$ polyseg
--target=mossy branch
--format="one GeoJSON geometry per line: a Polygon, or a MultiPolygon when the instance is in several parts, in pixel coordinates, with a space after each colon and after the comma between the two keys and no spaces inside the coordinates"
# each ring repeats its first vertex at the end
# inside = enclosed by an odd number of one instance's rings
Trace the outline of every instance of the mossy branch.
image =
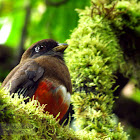
{"type": "Polygon", "coordinates": [[[63,127],[59,125],[59,123],[51,114],[50,116],[48,112],[44,113],[43,112],[43,107],[39,105],[39,101],[33,100],[25,104],[22,96],[21,95],[20,99],[16,93],[13,99],[7,90],[3,90],[5,89],[0,89],[0,138],[4,140],[6,139],[10,139],[14,140],[14,139],[18,140],[25,139],[23,140],[38,139],[45,139],[49,140],[54,139],[52,140],[58,139],[62,140],[62,139],[66,140],[70,139],[74,140],[78,140],[80,139],[76,133],[71,129],[68,128],[68,126],[63,127]]]}
{"type": "MultiPolygon", "coordinates": [[[[67,41],[70,46],[67,51],[66,57],[66,61],[69,67],[72,79],[73,85],[74,94],[72,98],[72,102],[74,107],[75,113],[74,115],[76,119],[76,125],[82,132],[83,130],[88,133],[92,133],[92,138],[101,139],[125,140],[128,139],[128,135],[123,131],[123,127],[117,121],[112,113],[112,109],[114,101],[113,93],[115,89],[112,89],[116,78],[114,74],[120,71],[126,72],[125,68],[127,64],[125,59],[123,50],[119,43],[119,39],[121,35],[125,32],[124,28],[126,27],[134,30],[139,26],[140,12],[140,3],[136,1],[126,0],[119,1],[103,0],[92,0],[91,8],[87,6],[85,10],[76,10],[79,12],[80,18],[78,26],[71,34],[71,38],[67,41]],[[129,23],[124,16],[124,15],[129,17],[129,23]]],[[[126,70],[129,71],[129,69],[126,70]]]]}

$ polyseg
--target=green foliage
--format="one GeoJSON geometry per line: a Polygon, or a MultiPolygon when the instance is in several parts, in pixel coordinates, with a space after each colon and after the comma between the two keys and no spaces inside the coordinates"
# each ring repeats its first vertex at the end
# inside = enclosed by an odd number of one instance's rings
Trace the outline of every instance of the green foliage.
{"type": "Polygon", "coordinates": [[[46,38],[52,38],[60,42],[63,42],[69,37],[70,31],[71,30],[77,25],[78,16],[76,12],[75,13],[75,8],[82,8],[89,3],[89,0],[85,1],[81,1],[77,0],[78,1],[73,0],[69,0],[67,3],[58,7],[48,6],[46,6],[46,9],[44,13],[43,13],[41,18],[40,21],[35,24],[34,23],[33,21],[37,19],[33,18],[32,17],[32,21],[29,29],[29,33],[30,33],[29,37],[31,37],[31,40],[35,40],[37,41],[45,37],[46,38]],[[33,29],[37,29],[38,31],[38,32],[35,30],[33,29]],[[40,39],[39,37],[40,35],[40,39]]]}
{"type": "Polygon", "coordinates": [[[1,13],[0,18],[0,28],[5,23],[1,23],[1,20],[5,20],[6,18],[6,23],[8,23],[12,26],[11,29],[10,34],[6,42],[5,43],[6,45],[11,46],[15,48],[20,44],[21,39],[21,35],[23,31],[23,29],[26,23],[27,28],[24,30],[28,31],[25,34],[24,47],[28,47],[33,43],[42,39],[48,38],[52,38],[58,41],[59,42],[64,42],[69,36],[71,30],[76,27],[78,19],[78,15],[75,11],[75,8],[83,8],[90,3],[90,0],[83,1],[79,0],[69,0],[65,3],[60,5],[60,6],[47,5],[46,0],[30,0],[18,1],[14,0],[14,1],[9,0],[3,1],[5,0],[0,0],[0,9],[1,13]],[[26,17],[28,17],[28,19],[27,24],[25,21],[26,17]]]}
{"type": "Polygon", "coordinates": [[[6,139],[10,139],[14,140],[14,139],[18,140],[25,139],[23,140],[36,139],[45,139],[49,140],[54,139],[62,140],[62,139],[66,140],[73,139],[71,140],[76,140],[80,139],[74,132],[74,131],[68,128],[68,126],[63,127],[59,125],[58,120],[57,122],[55,117],[54,119],[53,116],[48,114],[48,112],[44,113],[43,112],[43,106],[41,107],[37,101],[33,100],[25,104],[22,96],[19,98],[17,94],[15,94],[14,98],[11,98],[12,95],[9,95],[8,91],[3,90],[5,89],[0,89],[0,125],[1,123],[0,131],[1,135],[0,138],[4,140],[6,139]]]}
{"type": "Polygon", "coordinates": [[[138,103],[140,103],[140,89],[136,88],[133,94],[132,95],[131,99],[132,99],[138,103]]]}

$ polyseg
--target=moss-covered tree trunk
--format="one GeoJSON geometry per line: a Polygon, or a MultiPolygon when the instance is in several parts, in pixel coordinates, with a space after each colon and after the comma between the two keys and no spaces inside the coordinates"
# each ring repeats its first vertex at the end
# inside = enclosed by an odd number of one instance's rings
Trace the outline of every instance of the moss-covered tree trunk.
{"type": "MultiPolygon", "coordinates": [[[[91,0],[91,7],[88,7],[84,10],[78,10],[80,16],[79,25],[73,32],[70,39],[67,41],[70,46],[68,50],[67,49],[66,60],[72,77],[74,94],[72,100],[75,112],[74,116],[76,119],[75,123],[77,127],[81,130],[81,133],[88,133],[90,139],[107,139],[124,140],[128,138],[128,136],[124,131],[123,133],[123,128],[112,113],[112,109],[114,101],[114,97],[113,94],[115,89],[113,89],[116,79],[115,75],[117,72],[126,73],[133,75],[132,64],[128,63],[126,56],[127,55],[125,49],[128,52],[133,51],[130,55],[133,55],[134,50],[137,51],[135,44],[131,45],[130,43],[134,37],[129,39],[127,43],[124,41],[130,30],[134,32],[140,33],[140,4],[138,1],[124,0],[119,1],[99,0],[91,0]],[[123,45],[122,46],[122,42],[127,44],[123,45]]],[[[139,77],[139,73],[137,72],[136,76],[139,77]]],[[[139,83],[139,80],[136,81],[139,83]]]]}

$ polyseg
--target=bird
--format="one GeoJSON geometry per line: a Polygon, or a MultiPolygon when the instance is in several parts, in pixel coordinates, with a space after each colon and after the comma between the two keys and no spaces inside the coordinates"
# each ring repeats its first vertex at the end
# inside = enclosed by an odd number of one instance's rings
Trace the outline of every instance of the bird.
{"type": "MultiPolygon", "coordinates": [[[[5,79],[2,84],[2,87],[9,89],[11,95],[12,94],[17,93],[19,97],[21,95],[25,98],[30,98],[36,100],[38,100],[41,106],[45,105],[44,110],[44,112],[48,111],[50,115],[51,113],[55,118],[57,115],[57,119],[61,120],[64,116],[68,110],[70,104],[70,100],[72,92],[72,87],[70,75],[68,68],[65,63],[64,58],[64,53],[65,49],[69,46],[65,43],[59,43],[55,41],[52,39],[43,39],[33,44],[24,52],[18,65],[9,73],[5,79]]],[[[25,102],[29,102],[29,99],[26,99],[25,102]]]]}

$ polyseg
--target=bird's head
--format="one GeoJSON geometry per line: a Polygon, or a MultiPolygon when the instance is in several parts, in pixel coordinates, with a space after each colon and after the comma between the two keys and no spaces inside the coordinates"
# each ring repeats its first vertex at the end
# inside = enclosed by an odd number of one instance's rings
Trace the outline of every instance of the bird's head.
{"type": "Polygon", "coordinates": [[[51,39],[44,39],[42,40],[37,42],[32,45],[31,46],[31,47],[26,50],[22,56],[21,61],[21,62],[29,58],[33,59],[39,57],[43,55],[51,55],[59,58],[63,60],[63,55],[64,51],[68,46],[68,44],[63,43],[59,43],[51,39]]]}

